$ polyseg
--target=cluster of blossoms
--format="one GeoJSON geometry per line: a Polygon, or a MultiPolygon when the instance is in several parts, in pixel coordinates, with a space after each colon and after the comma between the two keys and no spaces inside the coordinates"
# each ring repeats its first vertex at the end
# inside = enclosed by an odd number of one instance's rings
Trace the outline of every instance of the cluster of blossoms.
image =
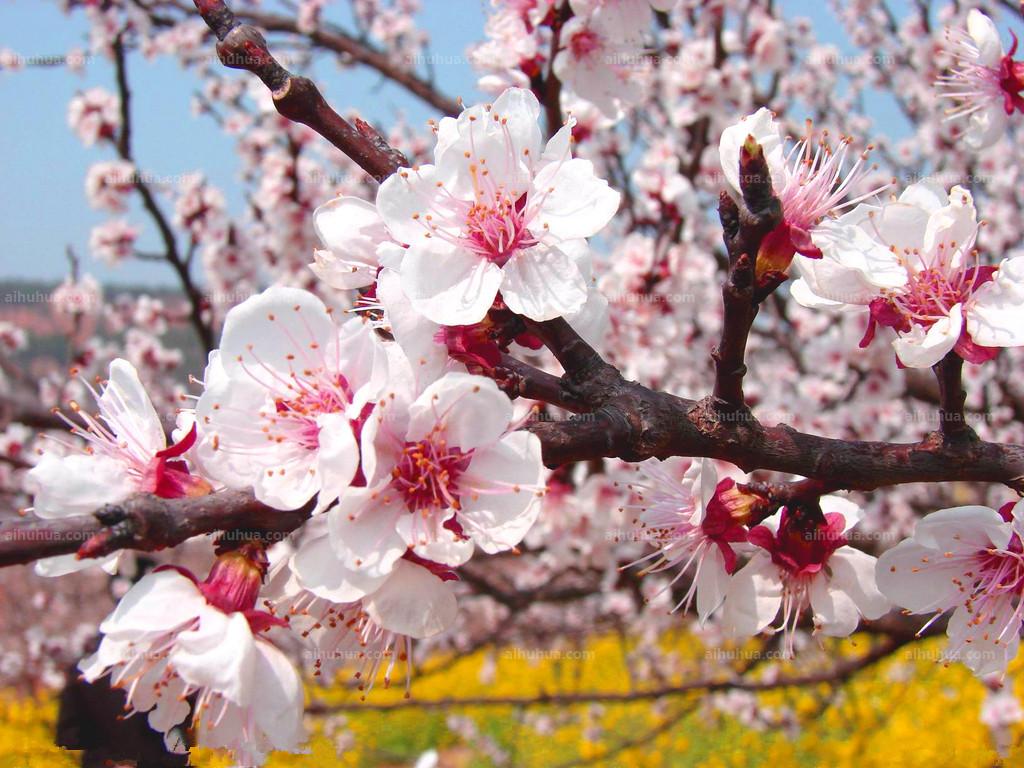
{"type": "Polygon", "coordinates": [[[752,488],[741,486],[731,477],[719,481],[712,461],[695,459],[680,481],[658,462],[639,465],[644,478],[633,486],[639,510],[636,521],[641,536],[656,545],[656,550],[642,559],[645,574],[677,570],[662,589],[668,590],[685,575],[692,576],[689,587],[673,608],[688,608],[694,600],[701,623],[719,611],[723,630],[734,637],[748,637],[764,632],[783,632],[783,652],[792,657],[797,627],[809,609],[815,634],[844,637],[856,630],[861,618],[877,619],[889,610],[890,603],[875,585],[875,558],[849,545],[847,533],[861,520],[862,512],[855,503],[838,496],[824,496],[807,505],[772,505],[767,497],[752,488]]]}
{"type": "MultiPolygon", "coordinates": [[[[303,686],[283,651],[290,635],[310,644],[320,672],[326,659],[356,665],[366,688],[410,659],[412,640],[439,637],[466,616],[459,572],[475,554],[539,550],[536,572],[507,566],[510,584],[530,591],[567,562],[607,575],[624,559],[654,577],[651,605],[695,612],[700,622],[735,637],[781,632],[783,650],[793,655],[805,619],[818,635],[844,637],[895,606],[917,613],[949,613],[950,654],[981,674],[1002,673],[1018,647],[1024,589],[1018,507],[946,509],[922,520],[911,539],[877,558],[853,545],[863,511],[846,497],[826,496],[780,504],[695,459],[680,480],[668,466],[644,463],[628,504],[647,550],[612,547],[607,538],[619,501],[609,478],[544,472],[539,441],[492,377],[505,352],[542,347],[531,325],[561,316],[588,339],[616,329],[605,351],[627,374],[678,392],[702,386],[693,358],[720,321],[712,256],[721,232],[706,228],[697,198],[708,178],[722,178],[735,198],[744,192],[746,162],[763,152],[783,217],[755,257],[762,287],[786,279],[806,350],[824,372],[858,350],[843,315],[804,310],[867,310],[863,347],[885,326],[901,367],[929,367],[953,353],[975,364],[992,362],[999,348],[1024,346],[1024,256],[995,262],[980,245],[974,198],[965,187],[918,183],[881,202],[885,188],[852,140],[807,136],[786,148],[785,129],[767,108],[722,126],[752,108],[751,74],[715,64],[722,55],[745,46],[759,66],[777,72],[790,58],[785,26],[758,8],[747,40],[671,40],[662,56],[648,56],[652,19],[680,13],[674,2],[508,2],[496,2],[485,43],[472,54],[498,98],[436,123],[434,148],[412,144],[411,156],[431,159],[399,169],[372,194],[355,182],[326,204],[327,184],[308,154],[311,136],[305,127],[281,128],[276,113],[231,115],[251,175],[259,184],[252,229],[229,222],[223,195],[199,176],[185,181],[174,200],[175,222],[201,250],[223,331],[202,378],[203,391],[173,425],[160,419],[145,372],[118,358],[94,391],[97,414],[72,401],[74,442],[57,441],[27,474],[39,518],[77,516],[141,493],[172,499],[242,489],[273,510],[306,510],[311,517],[272,560],[256,540],[222,549],[204,581],[184,569],[163,568],[139,580],[101,627],[105,640],[81,669],[91,681],[107,675],[127,692],[128,706],[173,741],[186,723],[198,744],[232,749],[241,763],[259,764],[270,750],[300,748],[303,686]],[[669,93],[668,121],[721,139],[689,155],[673,136],[657,136],[631,176],[614,181],[640,200],[629,200],[608,184],[619,139],[608,128],[648,92],[669,93]],[[532,80],[546,69],[558,75],[571,118],[545,141],[532,80]],[[604,269],[601,240],[622,205],[634,223],[604,269]],[[674,297],[682,285],[690,301],[683,331],[674,297]],[[354,289],[359,292],[348,320],[340,312],[354,289]],[[287,149],[275,144],[273,129],[286,131],[287,149]],[[267,275],[277,286],[255,292],[267,275]]],[[[1018,64],[1002,50],[992,22],[974,11],[939,91],[955,101],[971,147],[1001,140],[1008,115],[1021,110],[1018,64]]],[[[94,165],[86,184],[90,203],[121,212],[139,177],[132,162],[94,165]]],[[[86,144],[113,137],[120,123],[112,97],[88,91],[73,104],[69,119],[86,144]]],[[[393,11],[368,1],[358,11],[372,33],[394,47],[419,43],[404,3],[393,11]]],[[[93,231],[93,252],[109,263],[131,256],[138,230],[113,220],[93,231]]],[[[902,394],[889,356],[861,379],[879,402],[902,394]]],[[[797,384],[808,401],[843,400],[852,390],[826,374],[797,384]]],[[[126,345],[154,371],[168,358],[154,338],[130,327],[126,345]]],[[[119,563],[117,552],[102,559],[60,557],[36,565],[46,576],[119,563]]],[[[99,296],[71,284],[53,298],[69,317],[99,296]]],[[[125,322],[165,329],[165,311],[140,301],[125,322]]],[[[621,591],[608,590],[600,610],[629,617],[621,591]]],[[[323,3],[300,6],[302,28],[316,28],[323,3]]],[[[233,104],[245,89],[216,82],[209,90],[233,104]]],[[[879,429],[873,412],[842,425],[850,431],[879,429]]],[[[811,92],[787,79],[787,97],[811,92]]],[[[780,389],[793,382],[779,367],[780,389]]]]}

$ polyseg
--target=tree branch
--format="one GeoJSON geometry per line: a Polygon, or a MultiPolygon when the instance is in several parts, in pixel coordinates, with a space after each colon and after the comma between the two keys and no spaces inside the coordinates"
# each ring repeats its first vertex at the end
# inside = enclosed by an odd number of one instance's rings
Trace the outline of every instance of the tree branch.
{"type": "Polygon", "coordinates": [[[311,128],[348,156],[376,181],[381,182],[408,162],[400,152],[389,147],[369,125],[361,122],[354,127],[330,107],[311,79],[291,74],[270,54],[265,38],[256,27],[242,23],[222,0],[194,0],[195,6],[218,39],[217,51],[221,61],[226,67],[246,70],[258,76],[270,91],[276,108],[282,116],[311,128]]]}
{"type": "Polygon", "coordinates": [[[136,496],[117,504],[106,505],[92,514],[59,519],[31,519],[0,525],[0,567],[27,563],[43,558],[77,553],[82,557],[102,557],[120,549],[152,551],[175,546],[195,536],[218,531],[240,531],[262,534],[284,535],[300,527],[311,514],[312,502],[299,510],[283,511],[271,508],[255,500],[251,492],[221,491],[201,497],[166,499],[146,494],[136,496]]]}
{"type": "Polygon", "coordinates": [[[164,258],[173,268],[188,299],[190,308],[190,321],[205,352],[211,351],[215,347],[212,326],[204,319],[203,311],[207,304],[206,298],[193,279],[187,261],[181,256],[173,229],[160,207],[148,183],[141,178],[133,154],[131,140],[132,123],[130,106],[131,94],[127,78],[126,51],[122,32],[115,37],[113,44],[114,59],[120,107],[121,125],[115,144],[118,155],[124,160],[133,164],[136,168],[133,184],[141,199],[143,206],[156,226],[164,246],[164,258]]]}
{"type": "Polygon", "coordinates": [[[963,359],[954,351],[950,351],[933,369],[938,383],[939,393],[939,424],[941,433],[948,441],[958,441],[976,439],[976,435],[967,422],[965,409],[966,395],[962,382],[963,359]]]}

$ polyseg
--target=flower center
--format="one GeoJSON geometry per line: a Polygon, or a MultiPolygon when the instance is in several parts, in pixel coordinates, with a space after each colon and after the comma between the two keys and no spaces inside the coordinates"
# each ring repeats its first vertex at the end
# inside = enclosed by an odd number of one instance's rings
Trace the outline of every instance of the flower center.
{"type": "Polygon", "coordinates": [[[951,308],[957,304],[965,302],[974,286],[966,280],[966,272],[961,270],[952,273],[933,267],[910,274],[907,285],[901,295],[894,297],[893,301],[897,308],[912,321],[932,322],[948,315],[951,308]]]}
{"type": "Polygon", "coordinates": [[[458,479],[469,465],[471,454],[449,446],[442,437],[432,435],[422,441],[406,443],[400,460],[392,472],[393,486],[402,493],[408,508],[412,511],[419,511],[425,515],[429,512],[449,508],[458,510],[461,506],[458,479]]]}
{"type": "Polygon", "coordinates": [[[599,35],[591,29],[587,28],[573,35],[569,42],[569,47],[574,58],[581,59],[586,57],[598,50],[601,46],[601,39],[599,35]]]}
{"type": "Polygon", "coordinates": [[[293,376],[291,388],[296,394],[292,398],[278,397],[274,400],[275,410],[273,414],[264,414],[269,420],[269,426],[263,427],[269,438],[281,442],[287,439],[308,450],[316,450],[319,446],[319,428],[316,418],[322,414],[343,412],[350,401],[350,388],[344,375],[338,374],[332,379],[326,376],[303,379],[293,376]]]}
{"type": "Polygon", "coordinates": [[[525,194],[514,202],[499,194],[488,200],[479,200],[471,204],[465,216],[466,231],[465,244],[470,250],[502,267],[517,250],[534,246],[537,242],[527,228],[525,218],[526,198],[525,194]]]}

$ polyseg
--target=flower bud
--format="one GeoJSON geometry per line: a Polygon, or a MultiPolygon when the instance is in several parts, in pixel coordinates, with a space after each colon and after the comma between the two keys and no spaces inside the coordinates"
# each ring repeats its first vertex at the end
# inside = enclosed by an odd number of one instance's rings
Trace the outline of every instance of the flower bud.
{"type": "Polygon", "coordinates": [[[269,564],[263,544],[257,541],[247,541],[236,549],[219,554],[217,559],[205,581],[200,585],[200,589],[208,602],[227,613],[249,611],[254,609],[269,564]]]}

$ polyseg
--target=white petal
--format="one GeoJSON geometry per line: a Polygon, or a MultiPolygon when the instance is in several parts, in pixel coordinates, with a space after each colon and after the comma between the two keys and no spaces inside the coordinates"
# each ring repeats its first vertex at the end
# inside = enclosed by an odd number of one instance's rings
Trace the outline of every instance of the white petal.
{"type": "Polygon", "coordinates": [[[946,264],[959,265],[963,260],[963,254],[969,252],[974,243],[978,227],[977,215],[970,192],[959,186],[954,186],[949,193],[948,204],[930,215],[924,238],[923,253],[946,264]],[[959,254],[955,259],[953,254],[959,254]]]}
{"type": "Polygon", "coordinates": [[[900,203],[915,206],[930,214],[939,210],[948,204],[949,200],[948,194],[943,186],[931,180],[918,182],[907,187],[900,195],[898,199],[900,203]]]}
{"type": "Polygon", "coordinates": [[[1011,599],[1000,600],[998,607],[980,623],[976,623],[976,616],[961,606],[951,615],[947,630],[952,646],[959,646],[950,649],[946,657],[960,661],[980,677],[988,675],[1004,675],[1010,660],[1016,656],[1019,645],[1021,620],[1019,616],[1009,622],[1015,610],[1011,599]],[[1010,622],[1010,627],[1005,636],[1000,639],[999,632],[1010,622]]]}
{"type": "Polygon", "coordinates": [[[448,447],[466,451],[495,442],[507,431],[513,414],[512,402],[498,388],[492,379],[467,373],[450,372],[426,389],[409,408],[409,424],[406,437],[409,442],[417,442],[427,437],[439,424],[443,428],[448,447]]]}
{"type": "Polygon", "coordinates": [[[317,424],[319,428],[316,473],[319,479],[319,492],[317,506],[317,511],[321,511],[345,492],[354,477],[360,461],[359,448],[354,437],[349,419],[343,413],[328,413],[317,416],[317,424]]]}
{"type": "Polygon", "coordinates": [[[502,298],[512,311],[538,321],[548,320],[579,311],[587,300],[588,286],[573,259],[556,247],[535,246],[518,252],[503,266],[502,298]]]}
{"type": "MultiPolygon", "coordinates": [[[[425,543],[415,541],[411,546],[413,552],[426,560],[452,567],[457,567],[467,562],[472,556],[475,550],[473,539],[461,538],[447,528],[441,527],[437,532],[437,537],[425,543]]],[[[402,525],[409,517],[400,521],[400,527],[404,541],[412,541],[412,526],[402,525]]]]}
{"type": "Polygon", "coordinates": [[[820,572],[811,582],[809,596],[816,630],[827,636],[846,637],[856,630],[859,620],[857,607],[849,594],[829,582],[820,572]]]}
{"type": "Polygon", "coordinates": [[[531,433],[520,431],[508,435],[495,445],[476,452],[459,485],[475,488],[477,492],[460,495],[462,507],[457,516],[466,532],[483,551],[490,553],[508,550],[520,543],[537,518],[541,506],[537,493],[542,486],[543,470],[540,439],[531,433]]]}
{"type": "Polygon", "coordinates": [[[987,67],[997,67],[1003,55],[1002,47],[997,28],[989,17],[977,9],[973,9],[968,13],[967,24],[967,29],[979,52],[977,64],[987,67]]]}
{"type": "Polygon", "coordinates": [[[400,515],[409,515],[398,492],[385,486],[376,488],[352,488],[327,515],[330,540],[339,560],[347,569],[362,572],[372,577],[388,574],[408,547],[395,528],[400,515]]]}
{"type": "Polygon", "coordinates": [[[1024,256],[1019,256],[1002,262],[993,280],[982,285],[975,291],[966,320],[966,329],[975,343],[990,347],[1007,347],[1024,345],[1024,256]]]}
{"type": "Polygon", "coordinates": [[[438,343],[435,339],[439,326],[416,312],[411,302],[401,289],[401,280],[398,273],[388,269],[381,272],[377,284],[377,296],[384,308],[386,320],[397,343],[406,357],[414,381],[432,382],[441,375],[447,360],[447,351],[444,345],[438,343]]]}
{"type": "Polygon", "coordinates": [[[556,161],[541,168],[535,177],[529,203],[530,207],[538,206],[530,223],[530,230],[541,236],[545,232],[558,239],[565,240],[592,237],[603,229],[617,212],[621,196],[604,181],[596,176],[593,165],[590,161],[577,158],[566,161],[556,161]]]}
{"type": "Polygon", "coordinates": [[[50,519],[61,518],[92,513],[104,504],[121,502],[140,489],[127,472],[125,464],[107,456],[99,455],[73,454],[61,457],[45,452],[37,464],[26,475],[26,489],[34,495],[34,512],[39,518],[50,519]]]}
{"type": "Polygon", "coordinates": [[[35,562],[34,569],[36,574],[46,577],[57,577],[78,572],[98,566],[109,573],[116,573],[120,552],[116,552],[106,558],[92,558],[78,559],[75,554],[62,555],[42,559],[35,562]]]}
{"type": "Polygon", "coordinates": [[[255,643],[254,679],[259,683],[259,695],[250,703],[258,726],[267,735],[273,749],[294,752],[304,739],[302,719],[303,715],[303,686],[295,667],[287,657],[271,643],[259,638],[255,643]]]}
{"type": "Polygon", "coordinates": [[[309,502],[320,489],[320,481],[316,474],[317,460],[317,453],[299,445],[283,443],[272,448],[268,444],[266,459],[271,463],[269,467],[258,474],[253,487],[256,498],[263,503],[276,509],[287,510],[297,509],[309,502]]]}
{"type": "Polygon", "coordinates": [[[737,637],[753,636],[769,625],[778,613],[782,600],[782,585],[777,568],[766,554],[758,551],[747,564],[732,576],[722,610],[722,624],[727,633],[737,637]]]}
{"type": "Polygon", "coordinates": [[[319,206],[313,213],[314,228],[323,245],[336,255],[369,265],[376,263],[376,251],[378,244],[391,238],[374,204],[354,197],[342,196],[319,206]]]}
{"type": "Polygon", "coordinates": [[[949,316],[939,319],[925,332],[921,326],[915,325],[909,333],[904,334],[893,340],[893,347],[902,365],[913,368],[928,368],[939,362],[955,346],[961,335],[963,327],[962,306],[958,303],[950,311],[949,316]]]}
{"type": "Polygon", "coordinates": [[[951,550],[960,554],[994,547],[1002,550],[1008,546],[1011,534],[1011,524],[1005,521],[996,510],[978,505],[970,505],[939,510],[926,516],[916,523],[913,539],[920,544],[942,551],[951,550]]]}
{"type": "Polygon", "coordinates": [[[140,635],[172,630],[190,621],[207,609],[207,604],[197,587],[189,578],[174,570],[152,572],[145,576],[124,595],[114,610],[100,625],[100,631],[110,637],[131,639],[140,635]]]}
{"type": "Polygon", "coordinates": [[[847,498],[835,495],[828,495],[820,498],[819,502],[822,512],[827,514],[830,513],[840,514],[843,518],[845,522],[843,532],[847,532],[857,524],[863,518],[864,510],[854,502],[847,498]]]}
{"type": "Polygon", "coordinates": [[[703,624],[723,603],[726,597],[730,582],[730,576],[726,570],[724,558],[719,547],[713,545],[708,551],[701,565],[696,577],[696,605],[699,621],[703,624]]]}
{"type": "Polygon", "coordinates": [[[166,436],[160,419],[133,365],[125,360],[118,358],[110,363],[109,378],[99,399],[100,412],[121,442],[127,442],[131,450],[144,460],[152,458],[155,453],[166,447],[166,436]]]}
{"type": "Polygon", "coordinates": [[[915,613],[924,613],[947,610],[962,600],[964,585],[973,581],[964,572],[972,570],[972,564],[955,564],[948,562],[940,551],[922,546],[913,539],[907,539],[882,554],[877,562],[875,576],[877,585],[882,594],[895,605],[915,613]]]}
{"type": "Polygon", "coordinates": [[[442,632],[453,623],[457,615],[458,605],[450,586],[424,568],[402,559],[384,585],[373,594],[364,600],[364,608],[373,620],[385,629],[414,638],[426,638],[442,632]]]}
{"type": "Polygon", "coordinates": [[[402,264],[401,285],[416,311],[434,322],[444,325],[465,325],[481,321],[491,306],[502,283],[502,270],[495,264],[468,251],[459,249],[441,249],[433,250],[414,246],[410,248],[402,264]]]}
{"type": "Polygon", "coordinates": [[[852,547],[844,546],[835,551],[829,559],[828,564],[832,573],[830,585],[841,590],[850,596],[861,616],[870,620],[876,619],[885,614],[890,608],[889,600],[879,591],[876,582],[876,558],[852,547]]]}
{"type": "Polygon", "coordinates": [[[276,285],[242,302],[227,313],[221,339],[221,362],[227,374],[234,379],[252,378],[271,391],[289,395],[288,381],[291,372],[307,367],[321,359],[327,343],[335,335],[335,327],[322,301],[308,291],[276,285]]]}
{"type": "MultiPolygon", "coordinates": [[[[435,200],[445,193],[437,185],[437,169],[432,165],[422,165],[415,170],[402,168],[383,182],[377,192],[376,205],[379,214],[393,237],[400,242],[413,245],[422,243],[430,230],[426,225],[426,214],[434,215],[436,209],[444,210],[444,202],[439,206],[435,200]]],[[[435,220],[433,224],[452,225],[448,220],[435,220]]]]}
{"type": "Polygon", "coordinates": [[[227,615],[211,607],[201,614],[199,627],[179,634],[169,656],[170,663],[181,678],[191,685],[202,688],[210,688],[239,706],[249,706],[265,681],[255,679],[254,672],[256,654],[253,637],[247,620],[243,614],[238,612],[227,615]]]}
{"type": "Polygon", "coordinates": [[[377,575],[346,569],[326,534],[307,540],[292,557],[290,565],[301,587],[319,597],[332,602],[341,604],[353,602],[361,599],[381,586],[389,576],[387,574],[377,575]]]}
{"type": "Polygon", "coordinates": [[[753,114],[726,128],[721,135],[719,146],[719,154],[723,172],[726,180],[732,189],[739,193],[741,189],[739,177],[739,166],[741,149],[748,136],[753,136],[770,162],[770,171],[772,175],[773,186],[777,191],[785,185],[785,178],[781,169],[782,161],[782,143],[778,128],[769,109],[762,107],[753,114]]]}

